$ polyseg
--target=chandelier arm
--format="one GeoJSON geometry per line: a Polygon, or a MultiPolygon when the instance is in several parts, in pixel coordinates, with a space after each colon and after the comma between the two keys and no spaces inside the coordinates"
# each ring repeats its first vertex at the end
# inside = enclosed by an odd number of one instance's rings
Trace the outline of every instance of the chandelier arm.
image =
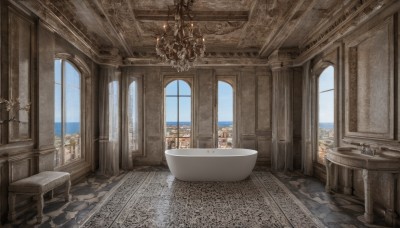
{"type": "Polygon", "coordinates": [[[164,25],[164,32],[161,37],[157,37],[156,52],[165,63],[169,64],[179,72],[182,71],[186,71],[193,67],[194,63],[204,56],[205,47],[204,43],[204,39],[199,28],[194,27],[192,22],[186,24],[186,18],[192,21],[193,17],[191,8],[193,4],[194,0],[175,0],[175,5],[172,9],[168,7],[168,16],[167,21],[168,25],[164,25]],[[175,10],[175,23],[173,27],[168,24],[171,10],[175,10]]]}

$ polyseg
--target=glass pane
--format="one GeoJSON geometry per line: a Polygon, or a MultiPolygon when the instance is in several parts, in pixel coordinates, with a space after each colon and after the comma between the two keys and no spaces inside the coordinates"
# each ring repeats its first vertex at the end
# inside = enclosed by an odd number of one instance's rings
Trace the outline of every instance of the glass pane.
{"type": "Polygon", "coordinates": [[[129,143],[128,141],[130,151],[137,151],[138,149],[139,140],[138,135],[138,111],[137,90],[137,85],[136,81],[134,81],[130,84],[129,88],[128,105],[127,111],[128,109],[128,133],[129,143]]]}
{"type": "Polygon", "coordinates": [[[179,148],[190,148],[191,127],[191,98],[189,97],[180,97],[179,100],[179,148]]]}
{"type": "Polygon", "coordinates": [[[177,143],[178,129],[178,111],[177,107],[178,103],[177,97],[166,97],[165,102],[165,116],[166,120],[165,123],[166,127],[165,138],[166,136],[165,143],[166,143],[165,148],[169,149],[173,149],[176,148],[178,141],[177,143]]]}
{"type": "Polygon", "coordinates": [[[165,90],[165,94],[168,95],[177,95],[177,90],[178,92],[177,88],[178,82],[177,80],[170,82],[167,86],[165,90]]]}
{"type": "Polygon", "coordinates": [[[73,65],[71,65],[67,60],[65,63],[65,69],[66,81],[65,80],[66,86],[68,86],[78,88],[80,88],[80,74],[73,65]]]}
{"type": "Polygon", "coordinates": [[[64,86],[64,90],[65,95],[64,99],[65,101],[63,113],[64,115],[64,153],[63,164],[67,164],[73,160],[81,157],[81,107],[80,74],[70,64],[66,62],[65,65],[64,86]]]}
{"type": "Polygon", "coordinates": [[[333,67],[329,67],[319,76],[319,112],[318,116],[319,120],[319,131],[318,135],[319,139],[319,147],[317,159],[318,163],[324,164],[324,157],[328,149],[329,149],[334,147],[334,90],[329,90],[334,88],[334,74],[333,67]]]}
{"type": "Polygon", "coordinates": [[[55,99],[55,103],[54,109],[55,107],[54,116],[54,134],[55,138],[54,141],[54,145],[56,149],[55,162],[56,166],[58,166],[61,164],[61,160],[62,154],[61,156],[62,150],[62,89],[61,84],[55,83],[55,96],[54,94],[55,99]]]}
{"type": "Polygon", "coordinates": [[[188,83],[182,80],[180,80],[178,81],[179,85],[179,95],[191,95],[191,89],[188,83]]]}
{"type": "Polygon", "coordinates": [[[233,144],[233,89],[231,85],[225,82],[219,81],[218,84],[218,148],[232,148],[233,144]]]}
{"type": "Polygon", "coordinates": [[[115,142],[119,140],[119,86],[118,81],[114,81],[109,83],[109,140],[113,142],[115,142]]]}
{"type": "Polygon", "coordinates": [[[55,74],[55,83],[61,84],[62,81],[61,76],[61,70],[62,72],[61,65],[62,61],[60,59],[56,59],[54,62],[55,66],[54,70],[55,74]]]}
{"type": "Polygon", "coordinates": [[[319,90],[320,92],[332,89],[334,89],[334,70],[333,66],[329,66],[323,71],[319,77],[319,90]]]}

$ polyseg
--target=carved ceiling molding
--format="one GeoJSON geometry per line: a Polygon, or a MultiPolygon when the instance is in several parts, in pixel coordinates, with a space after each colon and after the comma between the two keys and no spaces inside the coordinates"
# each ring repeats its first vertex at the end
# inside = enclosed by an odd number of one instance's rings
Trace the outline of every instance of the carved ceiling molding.
{"type": "Polygon", "coordinates": [[[296,11],[296,8],[304,2],[309,0],[300,0],[296,1],[288,0],[255,0],[251,8],[249,17],[249,21],[246,25],[244,29],[238,45],[239,48],[250,48],[255,47],[260,48],[265,46],[266,42],[276,36],[284,24],[286,19],[291,15],[291,12],[296,11]]]}
{"type": "Polygon", "coordinates": [[[60,4],[60,1],[38,0],[37,1],[42,7],[56,16],[61,22],[78,36],[85,42],[90,46],[94,48],[94,49],[98,49],[97,43],[98,44],[99,43],[99,39],[96,34],[90,33],[88,31],[86,26],[84,25],[79,21],[74,19],[75,16],[70,12],[75,12],[74,6],[68,2],[66,2],[62,1],[63,4],[68,4],[68,5],[61,8],[62,9],[67,7],[72,10],[65,10],[61,12],[57,6],[54,4],[60,4]]]}
{"type": "Polygon", "coordinates": [[[224,35],[229,34],[242,28],[243,28],[246,22],[238,21],[229,21],[225,22],[207,23],[198,24],[203,34],[210,35],[224,35]]]}
{"type": "MultiPolygon", "coordinates": [[[[243,28],[246,22],[238,21],[228,21],[224,22],[220,21],[211,21],[206,23],[204,22],[200,22],[196,24],[200,29],[204,35],[226,35],[234,32],[243,28]]],[[[151,21],[142,22],[144,21],[139,21],[139,25],[141,31],[149,37],[151,42],[155,42],[155,36],[157,34],[161,34],[163,31],[162,26],[163,25],[159,23],[161,22],[151,21]]]]}
{"type": "MultiPolygon", "coordinates": [[[[199,61],[194,65],[202,66],[227,65],[244,65],[265,66],[268,62],[268,60],[259,58],[257,51],[247,51],[241,52],[237,51],[233,52],[231,51],[229,52],[205,52],[205,56],[199,61]]],[[[133,57],[125,58],[124,61],[124,66],[134,66],[132,65],[141,66],[151,66],[155,65],[166,66],[171,66],[167,64],[164,64],[160,58],[155,53],[141,52],[135,52],[133,57]]]]}
{"type": "Polygon", "coordinates": [[[27,7],[39,17],[43,25],[58,34],[74,46],[85,54],[95,62],[100,64],[111,65],[119,65],[122,61],[121,56],[117,53],[109,51],[109,47],[103,50],[91,41],[86,37],[60,13],[57,14],[53,12],[53,8],[51,2],[47,0],[36,0],[32,1],[14,1],[15,4],[21,4],[27,7]]]}
{"type": "Polygon", "coordinates": [[[104,47],[107,49],[114,47],[119,47],[119,48],[123,53],[120,54],[128,54],[128,48],[122,44],[124,43],[119,40],[119,37],[115,36],[116,32],[115,29],[106,17],[103,12],[95,1],[82,1],[82,2],[87,8],[94,17],[94,18],[101,26],[105,36],[112,42],[112,45],[103,45],[102,48],[104,47]]]}
{"type": "Polygon", "coordinates": [[[137,21],[133,12],[134,12],[128,0],[115,0],[111,1],[107,0],[95,0],[110,23],[116,32],[115,31],[115,35],[118,36],[121,43],[125,48],[129,55],[133,55],[132,45],[133,43],[142,41],[142,37],[140,35],[138,26],[137,21]]]}
{"type": "Polygon", "coordinates": [[[324,49],[330,44],[336,40],[342,37],[356,27],[356,26],[364,21],[374,14],[386,5],[397,0],[364,0],[360,1],[352,1],[353,5],[347,7],[345,11],[339,16],[333,20],[329,20],[326,24],[322,26],[317,26],[322,28],[312,34],[319,34],[316,35],[306,43],[304,47],[300,47],[300,55],[297,61],[296,60],[297,64],[300,64],[308,59],[312,57],[315,52],[319,52],[324,49]]]}
{"type": "MultiPolygon", "coordinates": [[[[266,30],[267,32],[269,29],[269,24],[267,20],[271,17],[267,16],[266,15],[266,19],[260,21],[261,15],[267,13],[267,9],[270,4],[270,1],[265,1],[255,0],[251,6],[250,11],[248,23],[246,23],[243,29],[244,32],[242,34],[240,38],[239,42],[237,46],[240,48],[246,48],[251,47],[249,48],[260,46],[253,39],[249,39],[249,37],[253,37],[253,38],[257,37],[257,36],[260,31],[260,30],[257,31],[257,27],[263,26],[264,29],[261,30],[262,31],[266,30]]],[[[275,1],[277,0],[272,0],[275,1]]]]}
{"type": "MultiPolygon", "coordinates": [[[[114,65],[125,64],[127,58],[135,62],[161,63],[154,54],[155,39],[151,38],[162,29],[160,18],[165,17],[165,2],[159,1],[135,0],[9,0],[15,3],[24,6],[37,15],[46,27],[50,28],[85,54],[98,64],[114,65]],[[153,3],[161,7],[154,9],[149,8],[153,3]],[[89,10],[83,14],[80,6],[89,10]],[[93,26],[101,26],[97,33],[93,26]],[[77,14],[74,10],[81,11],[77,14]]],[[[202,11],[197,23],[210,42],[208,46],[213,52],[209,52],[204,61],[214,61],[219,64],[224,62],[228,64],[240,61],[256,64],[267,62],[267,56],[272,55],[270,59],[274,59],[274,50],[279,49],[287,39],[291,37],[293,32],[310,9],[317,10],[313,8],[314,4],[320,0],[241,0],[242,6],[238,8],[227,1],[220,1],[214,2],[203,0],[198,0],[198,12],[202,11]],[[205,19],[205,15],[214,17],[216,21],[200,21],[205,19]],[[257,49],[257,54],[246,51],[257,49]],[[226,6],[228,11],[220,13],[225,9],[221,6],[226,6]],[[225,49],[231,50],[222,54],[225,49]]],[[[309,33],[303,36],[306,42],[300,43],[299,54],[294,64],[300,64],[342,37],[383,8],[397,0],[336,0],[335,6],[327,11],[327,19],[317,20],[309,33]]]]}
{"type": "Polygon", "coordinates": [[[260,56],[264,57],[269,56],[272,52],[278,48],[280,48],[285,41],[292,33],[296,27],[297,27],[301,20],[300,18],[304,16],[308,12],[310,11],[317,2],[317,0],[297,0],[296,3],[278,23],[280,23],[275,27],[271,33],[273,35],[267,36],[265,42],[260,50],[260,56]]]}
{"type": "MultiPolygon", "coordinates": [[[[189,19],[188,17],[185,17],[185,20],[196,21],[248,21],[249,13],[248,11],[192,11],[193,18],[189,19]]],[[[168,10],[145,10],[135,9],[134,13],[137,20],[163,21],[173,20],[173,14],[168,14],[168,10]]]]}

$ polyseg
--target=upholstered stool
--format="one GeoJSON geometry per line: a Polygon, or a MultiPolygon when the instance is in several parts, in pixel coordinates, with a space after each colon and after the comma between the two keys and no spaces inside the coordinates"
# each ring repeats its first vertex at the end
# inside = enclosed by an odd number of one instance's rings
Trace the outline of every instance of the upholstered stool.
{"type": "Polygon", "coordinates": [[[44,202],[43,195],[51,190],[51,197],[53,197],[53,190],[58,187],[64,184],[66,185],[65,198],[66,202],[70,200],[69,194],[71,183],[70,178],[70,174],[66,172],[46,171],[29,177],[24,179],[19,180],[9,185],[9,220],[13,222],[16,216],[15,209],[15,199],[17,194],[32,195],[37,196],[37,222],[40,223],[42,222],[44,202]]]}

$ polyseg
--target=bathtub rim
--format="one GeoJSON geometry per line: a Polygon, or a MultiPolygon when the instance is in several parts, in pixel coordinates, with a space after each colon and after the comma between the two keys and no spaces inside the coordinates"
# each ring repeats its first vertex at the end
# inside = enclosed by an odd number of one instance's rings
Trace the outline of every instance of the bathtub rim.
{"type": "Polygon", "coordinates": [[[164,154],[169,156],[180,157],[225,157],[223,158],[230,157],[241,157],[256,156],[258,155],[258,151],[257,150],[241,148],[224,149],[220,148],[190,148],[188,149],[175,149],[165,150],[164,154]],[[231,150],[233,149],[240,150],[244,150],[252,153],[246,154],[242,154],[234,155],[230,154],[222,155],[210,154],[210,153],[202,155],[198,154],[197,155],[179,154],[173,154],[169,153],[170,151],[177,150],[231,150]]]}

